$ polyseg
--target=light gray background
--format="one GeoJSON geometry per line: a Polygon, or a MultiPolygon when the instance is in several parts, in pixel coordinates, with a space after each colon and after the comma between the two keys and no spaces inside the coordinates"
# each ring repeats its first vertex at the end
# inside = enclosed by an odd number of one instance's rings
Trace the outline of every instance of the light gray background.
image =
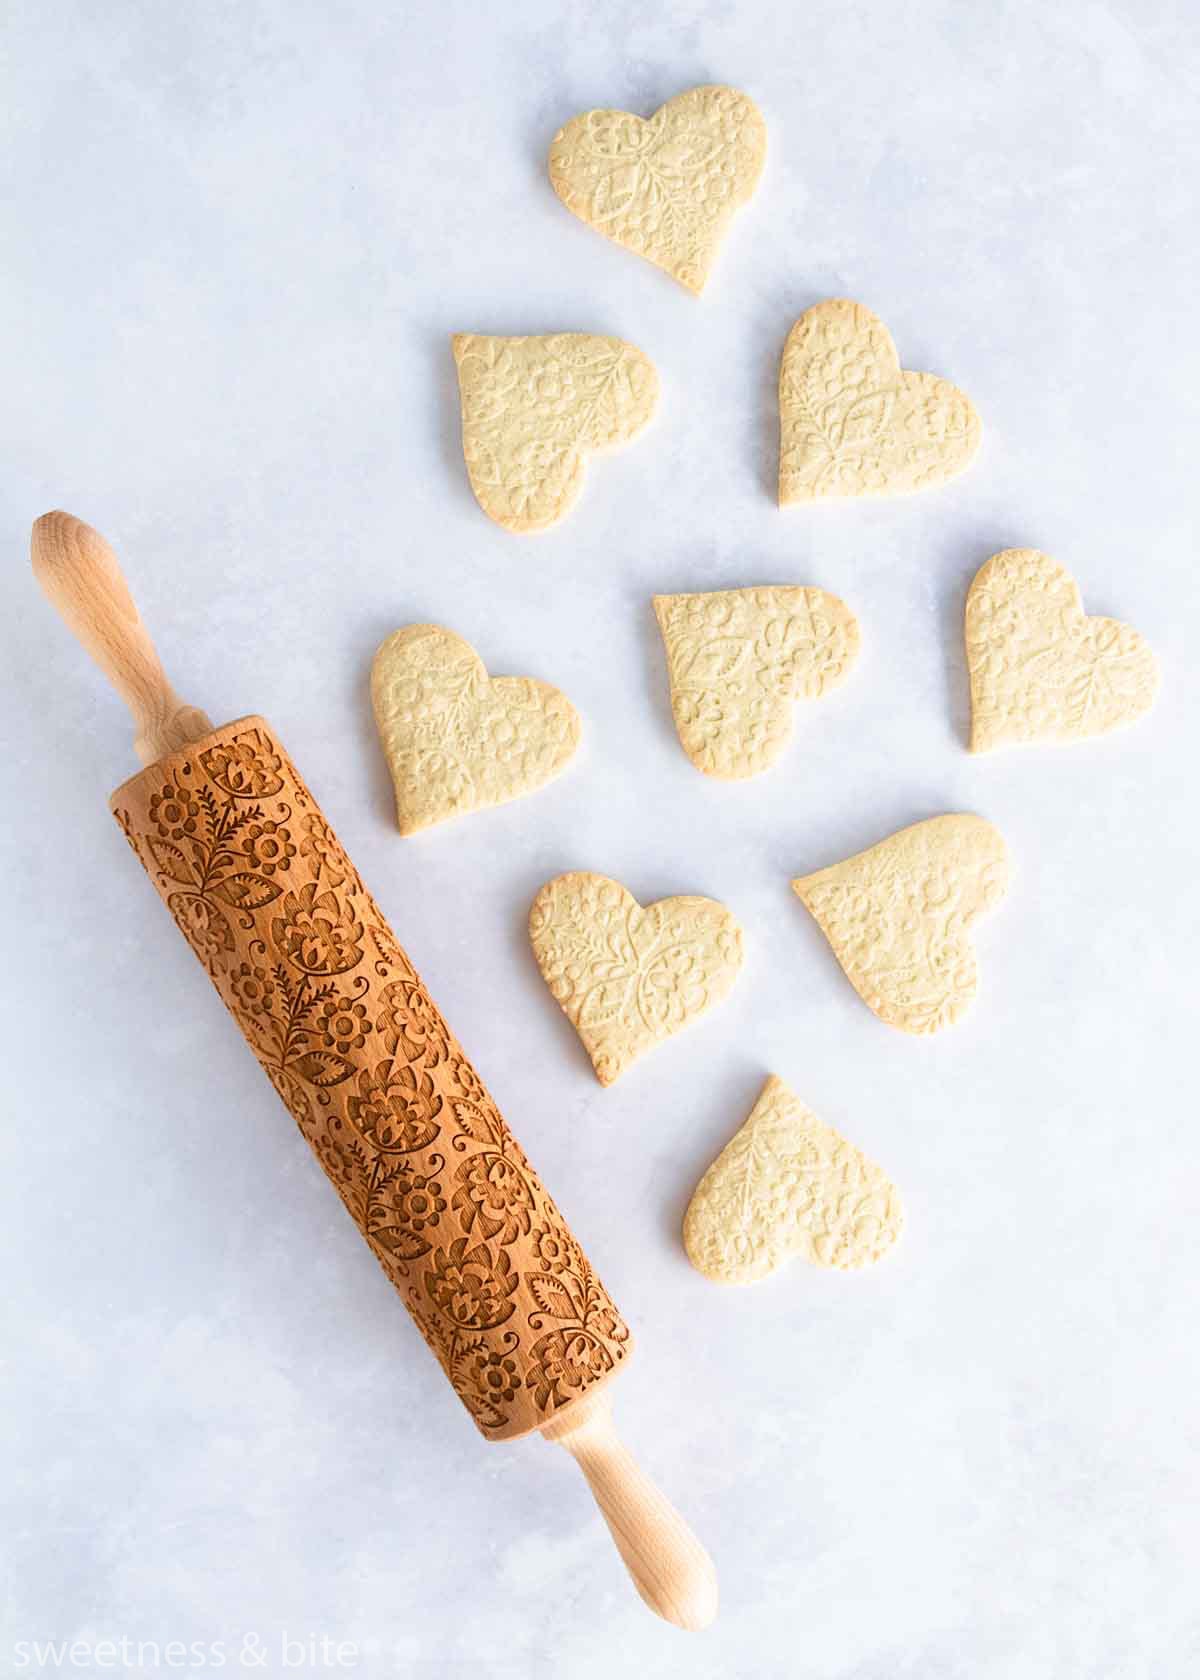
{"type": "Polygon", "coordinates": [[[1198,18],[1189,4],[795,4],[146,3],[9,5],[0,132],[3,208],[3,981],[3,1637],[227,1641],[311,1635],[359,1641],[361,1672],[429,1677],[786,1676],[788,1680],[1137,1680],[1197,1673],[1197,804],[1198,18]],[[641,1349],[616,1393],[624,1434],[712,1546],[724,1600],[713,1631],[688,1639],[640,1608],[574,1467],[542,1442],[481,1442],[127,852],[104,800],[134,765],[125,713],[35,592],[25,561],[29,520],[51,505],[77,511],[114,539],[179,690],[220,720],[259,708],[275,723],[634,1326],[641,1349]],[[986,440],[975,468],[949,489],[902,502],[776,510],[774,379],[786,329],[803,308],[830,294],[864,300],[890,324],[906,364],[960,381],[983,413],[986,440]],[[930,813],[975,809],[1004,831],[1015,867],[1009,900],[980,930],[983,992],[968,1022],[928,1043],[888,1030],[859,1003],[787,883],[930,813]],[[580,329],[627,335],[655,359],[665,394],[653,432],[593,469],[570,522],[542,538],[510,537],[480,514],[462,471],[450,332],[580,329]],[[689,1191],[773,1070],[893,1173],[910,1214],[902,1249],[870,1276],[829,1275],[800,1264],[753,1291],[722,1293],[688,1268],[678,1234],[689,1191]],[[531,673],[561,685],[586,719],[576,767],[536,798],[401,842],[367,706],[368,661],[387,631],[421,618],[453,625],[498,673],[531,673]],[[523,919],[537,885],[568,867],[615,874],[644,901],[682,890],[724,899],[747,928],[747,972],[721,1011],[604,1091],[533,969],[523,919]],[[558,124],[597,103],[639,111],[705,79],[748,89],[770,128],[769,167],[702,301],[573,220],[547,186],[543,155],[558,124]],[[1135,622],[1162,659],[1162,702],[1136,730],[1087,746],[970,758],[960,618],[966,586],[983,558],[1007,544],[1040,545],[1075,570],[1090,608],[1135,622]],[[739,787],[702,779],[674,739],[650,594],[772,581],[815,583],[844,596],[864,628],[860,668],[835,698],[797,713],[794,745],[773,775],[739,787]]]}

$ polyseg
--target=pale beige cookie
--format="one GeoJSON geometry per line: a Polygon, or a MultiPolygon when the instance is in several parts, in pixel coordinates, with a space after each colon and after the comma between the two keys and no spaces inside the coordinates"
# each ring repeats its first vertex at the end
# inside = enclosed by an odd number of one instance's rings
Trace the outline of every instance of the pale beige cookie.
{"type": "Polygon", "coordinates": [[[555,191],[567,208],[592,227],[667,271],[695,294],[702,292],[719,246],[736,211],[752,197],[765,162],[766,128],[760,112],[748,97],[727,86],[705,84],[672,98],[645,120],[622,110],[598,109],[573,118],[553,137],[549,157],[549,175],[555,191]]]}
{"type": "Polygon", "coordinates": [[[1064,742],[1103,734],[1140,716],[1152,706],[1160,680],[1155,656],[1137,631],[1116,619],[1085,616],[1078,586],[1067,569],[1035,549],[1009,549],[992,556],[977,573],[966,600],[965,629],[972,702],[971,751],[980,752],[1015,742],[1064,742]]]}
{"type": "Polygon", "coordinates": [[[775,763],[791,734],[793,701],[819,698],[843,681],[858,655],[858,622],[840,599],[817,588],[766,586],[704,593],[654,597],[654,607],[666,649],[673,714],[682,746],[699,769],[715,777],[734,779],[752,777],[775,763]]]}
{"type": "Polygon", "coordinates": [[[793,889],[819,924],[852,984],[876,1015],[890,1025],[915,1034],[930,1034],[959,1020],[978,990],[977,962],[969,931],[977,917],[1002,899],[1008,884],[1007,850],[1001,834],[989,823],[973,814],[949,814],[918,822],[843,862],[792,882],[793,889]]]}
{"type": "Polygon", "coordinates": [[[559,690],[534,678],[491,677],[470,643],[446,628],[422,623],[398,630],[381,645],[371,667],[371,697],[380,737],[394,783],[399,829],[405,836],[452,817],[510,801],[539,788],[561,772],[579,745],[580,720],[573,706],[559,690]]]}
{"type": "Polygon", "coordinates": [[[639,1057],[723,1000],[736,979],[743,960],[743,933],[737,921],[721,903],[700,896],[666,898],[643,908],[619,882],[592,872],[571,872],[555,878],[540,889],[530,910],[529,929],[534,955],[548,986],[581,1038],[601,1083],[609,1086],[639,1057]]]}
{"type": "Polygon", "coordinates": [[[806,311],[792,327],[783,351],[779,393],[781,425],[780,505],[819,499],[895,495],[938,486],[965,470],[980,444],[981,424],[972,403],[959,388],[930,374],[902,371],[892,337],[880,319],[862,305],[842,299],[824,301],[806,311]]]}
{"type": "Polygon", "coordinates": [[[530,532],[547,529],[566,515],[581,491],[587,454],[622,447],[641,432],[653,415],[659,396],[658,372],[642,351],[619,339],[577,332],[530,337],[493,337],[459,333],[451,339],[460,385],[464,455],[472,490],[487,515],[511,532],[530,532]]]}
{"type": "Polygon", "coordinates": [[[770,1076],[747,1120],[705,1172],[685,1212],[683,1243],[691,1263],[707,1277],[719,1283],[748,1284],[769,1275],[795,1254],[825,1268],[858,1269],[874,1264],[886,1254],[902,1232],[903,1210],[893,1183],[862,1152],[809,1111],[781,1079],[770,1076]]]}

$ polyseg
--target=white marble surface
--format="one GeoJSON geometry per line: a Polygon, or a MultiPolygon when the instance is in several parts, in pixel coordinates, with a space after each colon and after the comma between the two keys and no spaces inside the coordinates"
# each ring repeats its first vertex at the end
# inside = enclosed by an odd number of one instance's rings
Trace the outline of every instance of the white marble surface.
{"type": "Polygon", "coordinates": [[[4,1347],[0,1650],[35,1638],[160,1641],[225,1643],[228,1668],[287,1637],[355,1641],[357,1672],[430,1680],[702,1676],[838,1680],[1178,1680],[1197,1672],[1196,1201],[1197,710],[1198,14],[1185,2],[937,3],[383,4],[378,0],[218,0],[200,5],[12,0],[3,73],[2,671],[5,941],[1,1199],[4,1347]],[[636,1329],[641,1349],[617,1392],[624,1433],[706,1537],[722,1571],[721,1620],[694,1640],[654,1621],[637,1603],[573,1467],[547,1445],[481,1443],[134,865],[104,803],[132,762],[125,715],[35,593],[24,563],[29,520],[60,504],[116,541],[179,689],[220,719],[261,708],[278,727],[636,1329]],[[1009,902],[980,933],[985,991],[968,1022],[930,1043],[889,1032],[858,1003],[787,882],[926,814],[963,807],[1000,825],[1016,865],[1009,902]],[[982,457],[957,485],[907,502],[776,510],[774,379],[784,333],[804,306],[840,293],[882,313],[910,365],[960,380],[985,417],[982,457]],[[600,465],[571,521],[538,540],[509,537],[478,512],[462,471],[449,332],[614,331],[650,352],[665,391],[654,432],[600,465]],[[385,632],[429,617],[472,638],[495,672],[533,672],[564,687],[586,718],[582,761],[540,797],[402,843],[368,715],[366,668],[385,632]],[[614,873],[643,898],[694,890],[726,899],[748,929],[748,972],[722,1011],[603,1092],[533,969],[522,926],[535,887],[569,866],[614,873]],[[893,1171],[911,1216],[902,1250],[874,1275],[845,1278],[802,1266],[751,1292],[720,1293],[688,1268],[677,1235],[686,1197],[773,1070],[893,1171]],[[558,122],[595,103],[648,111],[687,85],[720,78],[751,91],[770,125],[770,164],[702,302],[573,220],[546,185],[542,156],[558,122]],[[960,612],[969,577],[991,551],[1037,544],[1075,569],[1090,607],[1137,623],[1163,660],[1162,703],[1136,731],[1079,749],[968,757],[960,612]],[[743,787],[698,776],[672,736],[651,593],[789,579],[833,588],[861,615],[866,650],[851,684],[804,715],[783,768],[743,787]]]}

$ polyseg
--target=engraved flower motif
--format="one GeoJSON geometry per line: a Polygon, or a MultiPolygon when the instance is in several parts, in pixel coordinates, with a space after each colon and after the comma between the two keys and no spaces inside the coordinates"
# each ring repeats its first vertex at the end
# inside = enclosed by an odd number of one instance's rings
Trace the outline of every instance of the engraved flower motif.
{"type": "Polygon", "coordinates": [[[437,1224],[447,1205],[441,1193],[441,1184],[430,1177],[418,1174],[410,1177],[402,1174],[390,1188],[388,1217],[417,1233],[437,1224]]]}
{"type": "Polygon", "coordinates": [[[511,482],[505,486],[514,515],[538,517],[542,500],[553,498],[555,480],[563,476],[563,452],[560,444],[532,439],[511,448],[511,482]]]}
{"type": "Polygon", "coordinates": [[[253,1018],[267,1017],[271,1015],[276,993],[275,981],[265,968],[244,962],[230,975],[228,982],[236,1005],[242,1013],[253,1018]]]}
{"type": "Polygon", "coordinates": [[[357,1081],[358,1095],[349,1098],[348,1111],[351,1122],[370,1143],[381,1150],[401,1153],[426,1147],[437,1136],[442,1100],[427,1074],[405,1067],[393,1072],[389,1063],[383,1061],[372,1071],[363,1069],[357,1081]]]}
{"type": "Polygon", "coordinates": [[[920,909],[922,914],[933,912],[946,911],[952,907],[959,895],[959,884],[951,870],[946,867],[936,865],[930,868],[921,886],[920,909]]]}
{"type": "Polygon", "coordinates": [[[321,1004],[316,1023],[326,1046],[344,1057],[350,1050],[361,1048],[365,1043],[367,1033],[373,1029],[366,1017],[366,1006],[361,1002],[351,1002],[334,997],[327,999],[321,1004]]]}
{"type": "Polygon", "coordinates": [[[540,1225],[533,1228],[531,1235],[531,1243],[534,1254],[542,1270],[556,1276],[567,1270],[572,1260],[571,1249],[563,1231],[547,1225],[540,1225]]]}
{"type": "Polygon", "coordinates": [[[494,1258],[485,1243],[468,1248],[469,1238],[455,1239],[448,1250],[436,1249],[433,1269],[424,1273],[426,1289],[435,1305],[458,1326],[469,1329],[487,1329],[504,1322],[514,1312],[514,1304],[510,1298],[517,1288],[520,1276],[503,1250],[494,1258]]]}
{"type": "Polygon", "coordinates": [[[613,1360],[607,1349],[586,1332],[578,1329],[557,1329],[540,1338],[532,1348],[533,1367],[526,1379],[526,1386],[535,1389],[535,1401],[539,1410],[545,1410],[549,1404],[558,1407],[613,1368],[613,1360]]]}
{"type": "Polygon", "coordinates": [[[235,798],[262,798],[277,793],[283,785],[282,758],[265,743],[257,730],[208,749],[201,756],[201,762],[215,784],[235,798]]]}
{"type": "Polygon", "coordinates": [[[355,967],[362,957],[363,925],[355,920],[352,911],[341,903],[332,891],[321,892],[314,881],[302,887],[298,893],[288,893],[283,897],[282,914],[272,920],[272,938],[295,966],[307,974],[326,975],[344,972],[355,967]]]}
{"type": "Polygon", "coordinates": [[[456,1175],[459,1187],[455,1196],[455,1208],[460,1214],[464,1228],[470,1229],[478,1216],[481,1235],[498,1237],[501,1243],[510,1243],[520,1234],[529,1231],[534,1202],[530,1189],[518,1167],[504,1155],[491,1151],[482,1151],[469,1157],[459,1168],[456,1175]]]}
{"type": "Polygon", "coordinates": [[[292,842],[289,830],[278,822],[266,820],[262,822],[254,822],[247,827],[242,843],[242,849],[252,867],[269,876],[280,870],[286,869],[290,859],[296,855],[296,847],[292,842]]]}
{"type": "MultiPolygon", "coordinates": [[[[267,1074],[350,1213],[363,1231],[482,1431],[495,1437],[531,1422],[532,1392],[522,1397],[528,1345],[536,1336],[521,1285],[527,1266],[547,1290],[563,1269],[571,1273],[556,1286],[575,1326],[618,1358],[624,1328],[572,1250],[560,1220],[398,947],[388,936],[359,880],[268,734],[252,729],[190,760],[177,788],[153,772],[140,784],[132,810],[116,813],[127,836],[142,847],[156,886],[251,1040],[267,1074]],[[533,1226],[536,1258],[504,1251],[499,1233],[533,1226]],[[434,1154],[444,1124],[450,1163],[434,1154]],[[247,898],[250,871],[261,880],[252,901],[247,898]],[[378,1043],[367,1068],[357,1053],[378,1043]],[[218,859],[205,875],[205,854],[218,859]]],[[[552,1376],[565,1395],[585,1381],[586,1354],[569,1355],[565,1342],[552,1376]]]]}
{"type": "Polygon", "coordinates": [[[192,797],[190,791],[166,784],[149,799],[149,815],[160,836],[176,840],[195,835],[200,827],[201,808],[198,801],[192,797]]]}
{"type": "Polygon", "coordinates": [[[308,812],[302,819],[303,836],[299,843],[299,854],[309,862],[315,876],[319,879],[323,876],[330,887],[337,887],[343,884],[348,874],[345,856],[327,823],[316,812],[308,812]]]}
{"type": "Polygon", "coordinates": [[[561,364],[550,363],[532,375],[529,388],[532,399],[540,405],[565,409],[571,406],[577,399],[575,382],[570,369],[561,364]]]}
{"type": "Polygon", "coordinates": [[[442,1111],[443,1101],[428,1073],[410,1066],[405,1066],[395,1070],[391,1082],[391,1087],[409,1118],[422,1124],[436,1123],[442,1111]]]}
{"type": "Polygon", "coordinates": [[[473,1067],[465,1058],[461,1056],[454,1061],[452,1071],[459,1088],[468,1101],[478,1105],[490,1105],[488,1094],[473,1067]]]}
{"type": "Polygon", "coordinates": [[[716,739],[727,722],[726,710],[718,694],[711,690],[681,691],[676,702],[679,720],[683,727],[700,735],[703,741],[710,742],[716,739]]]}
{"type": "Polygon", "coordinates": [[[377,1021],[377,1029],[386,1048],[393,1055],[399,1053],[409,1062],[424,1061],[427,1066],[437,1066],[449,1055],[449,1043],[446,1028],[432,1002],[419,984],[393,981],[383,992],[384,1008],[377,1021]]]}
{"type": "Polygon", "coordinates": [[[514,1398],[520,1383],[514,1359],[494,1351],[480,1350],[472,1356],[468,1366],[467,1379],[480,1397],[494,1405],[510,1403],[514,1398]]]}

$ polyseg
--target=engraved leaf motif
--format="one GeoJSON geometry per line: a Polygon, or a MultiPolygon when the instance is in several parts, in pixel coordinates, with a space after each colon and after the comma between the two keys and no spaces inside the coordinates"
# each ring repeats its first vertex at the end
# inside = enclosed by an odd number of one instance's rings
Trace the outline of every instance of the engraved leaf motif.
{"type": "Polygon", "coordinates": [[[622,220],[641,191],[648,193],[648,186],[637,162],[616,166],[598,177],[590,199],[589,218],[600,223],[622,220]]]}
{"type": "Polygon", "coordinates": [[[879,437],[889,422],[894,404],[893,392],[880,390],[851,403],[835,419],[835,428],[839,443],[846,446],[865,446],[879,437]]]}
{"type": "Polygon", "coordinates": [[[250,871],[244,871],[227,875],[210,887],[211,893],[232,907],[243,911],[258,909],[272,902],[280,896],[282,889],[276,882],[250,871]]]}
{"type": "Polygon", "coordinates": [[[791,703],[797,699],[815,700],[832,691],[848,674],[857,659],[860,638],[857,620],[841,600],[819,589],[790,586],[761,586],[706,594],[654,597],[654,606],[666,652],[673,715],[682,747],[702,772],[726,779],[746,779],[770,767],[783,752],[792,730],[791,703]]]}
{"type": "Polygon", "coordinates": [[[969,931],[972,921],[996,904],[1007,888],[1007,851],[1002,837],[990,823],[972,814],[956,813],[913,824],[854,857],[792,882],[793,889],[822,929],[845,973],[868,1006],[885,1023],[911,1033],[931,1033],[956,1022],[969,1006],[978,988],[978,971],[969,931]]]}
{"type": "Polygon", "coordinates": [[[372,707],[395,788],[397,819],[401,832],[407,835],[452,817],[494,806],[532,793],[563,771],[576,750],[581,732],[580,717],[561,691],[535,679],[490,677],[479,655],[461,637],[442,627],[417,625],[398,630],[380,646],[371,669],[372,707]]]}
{"type": "Polygon", "coordinates": [[[501,1141],[495,1125],[485,1109],[476,1104],[461,1098],[454,1098],[451,1103],[451,1109],[461,1134],[483,1144],[494,1144],[501,1141]]]}
{"type": "Polygon", "coordinates": [[[601,1082],[608,1085],[644,1052],[722,1000],[735,980],[742,961],[742,930],[724,905],[700,897],[681,897],[661,901],[643,910],[623,886],[603,876],[579,872],[558,877],[541,888],[530,911],[530,936],[536,960],[552,992],[581,1037],[601,1082]]]}
{"type": "Polygon", "coordinates": [[[725,636],[680,647],[673,662],[673,674],[676,681],[703,686],[722,683],[729,680],[748,659],[750,648],[745,640],[730,636],[725,636]]]}
{"type": "Polygon", "coordinates": [[[862,305],[841,298],[814,305],[793,325],[784,347],[779,383],[781,434],[779,497],[781,505],[814,499],[910,493],[942,484],[967,468],[978,448],[981,432],[978,416],[966,395],[948,382],[927,374],[902,370],[896,348],[883,322],[862,305]]]}
{"type": "Polygon", "coordinates": [[[196,877],[185,855],[176,844],[149,834],[145,839],[145,843],[158,868],[169,880],[190,885],[195,884],[196,877]]]}
{"type": "Polygon", "coordinates": [[[625,1356],[630,1333],[586,1264],[546,1193],[277,742],[259,719],[212,733],[203,752],[181,751],[172,771],[174,793],[165,793],[161,766],[125,784],[114,812],[154,885],[239,1022],[272,1083],[483,1434],[501,1439],[533,1428],[600,1378],[625,1356]],[[272,876],[256,862],[246,871],[230,838],[261,822],[272,835],[288,824],[299,845],[279,847],[272,876]],[[587,1287],[587,1329],[557,1316],[587,1287]],[[547,1279],[542,1308],[523,1282],[531,1267],[547,1279]],[[262,903],[264,879],[282,895],[262,903]],[[297,935],[321,944],[319,962],[297,935]],[[455,1151],[452,1181],[445,1176],[450,1146],[455,1151]],[[556,1288],[558,1272],[570,1270],[571,1280],[556,1288]],[[169,827],[180,845],[162,840],[169,827]]]}
{"type": "Polygon", "coordinates": [[[540,1274],[528,1274],[526,1281],[540,1311],[550,1316],[572,1320],[581,1318],[581,1306],[574,1298],[563,1280],[540,1274]]]}
{"type": "Polygon", "coordinates": [[[354,1070],[353,1064],[344,1056],[332,1051],[321,1049],[311,1049],[290,1060],[289,1067],[310,1083],[321,1088],[327,1088],[338,1084],[349,1077],[354,1070]]]}
{"type": "Polygon", "coordinates": [[[489,1112],[486,1106],[460,1097],[454,1097],[450,1102],[450,1108],[459,1129],[455,1143],[455,1150],[466,1146],[466,1140],[513,1151],[513,1140],[501,1114],[489,1112]]]}
{"type": "Polygon", "coordinates": [[[1099,672],[1095,666],[1080,672],[1070,685],[1067,696],[1066,715],[1068,725],[1082,734],[1089,729],[1093,707],[1098,705],[1098,692],[1100,685],[1099,672]]]}
{"type": "Polygon", "coordinates": [[[773,1076],[767,1080],[747,1121],[705,1172],[691,1200],[684,1221],[684,1244],[690,1260],[704,1275],[723,1283],[749,1283],[768,1275],[795,1253],[818,1265],[852,1269],[875,1263],[891,1248],[902,1230],[903,1212],[893,1185],[873,1162],[805,1107],[782,1081],[773,1076]]]}
{"type": "Polygon", "coordinates": [[[622,441],[632,430],[640,430],[651,417],[658,395],[657,375],[646,359],[627,355],[623,351],[617,354],[610,353],[596,365],[595,374],[584,383],[589,397],[578,415],[576,436],[580,448],[603,449],[622,441]]]}
{"type": "Polygon", "coordinates": [[[977,573],[967,598],[965,629],[972,707],[971,749],[976,753],[1009,743],[1067,741],[1100,735],[1138,718],[1153,705],[1160,677],[1154,653],[1135,629],[1114,619],[1087,617],[1077,583],[1066,569],[1041,551],[1013,549],[994,554],[977,573]]]}
{"type": "Polygon", "coordinates": [[[505,339],[458,333],[453,340],[461,393],[464,455],[472,490],[485,513],[508,530],[523,532],[545,529],[563,518],[581,492],[587,453],[624,446],[639,434],[652,417],[658,398],[658,373],[643,352],[622,340],[575,332],[505,339]]]}
{"type": "Polygon", "coordinates": [[[672,98],[646,121],[626,112],[593,110],[571,120],[556,135],[550,149],[549,172],[555,191],[567,208],[599,231],[659,266],[694,293],[702,291],[718,248],[736,211],[752,197],[763,167],[767,135],[761,114],[746,96],[729,87],[706,84],[672,98]]]}
{"type": "Polygon", "coordinates": [[[398,1259],[410,1261],[430,1253],[432,1245],[423,1236],[410,1228],[397,1225],[372,1225],[370,1234],[373,1240],[398,1259]]]}

